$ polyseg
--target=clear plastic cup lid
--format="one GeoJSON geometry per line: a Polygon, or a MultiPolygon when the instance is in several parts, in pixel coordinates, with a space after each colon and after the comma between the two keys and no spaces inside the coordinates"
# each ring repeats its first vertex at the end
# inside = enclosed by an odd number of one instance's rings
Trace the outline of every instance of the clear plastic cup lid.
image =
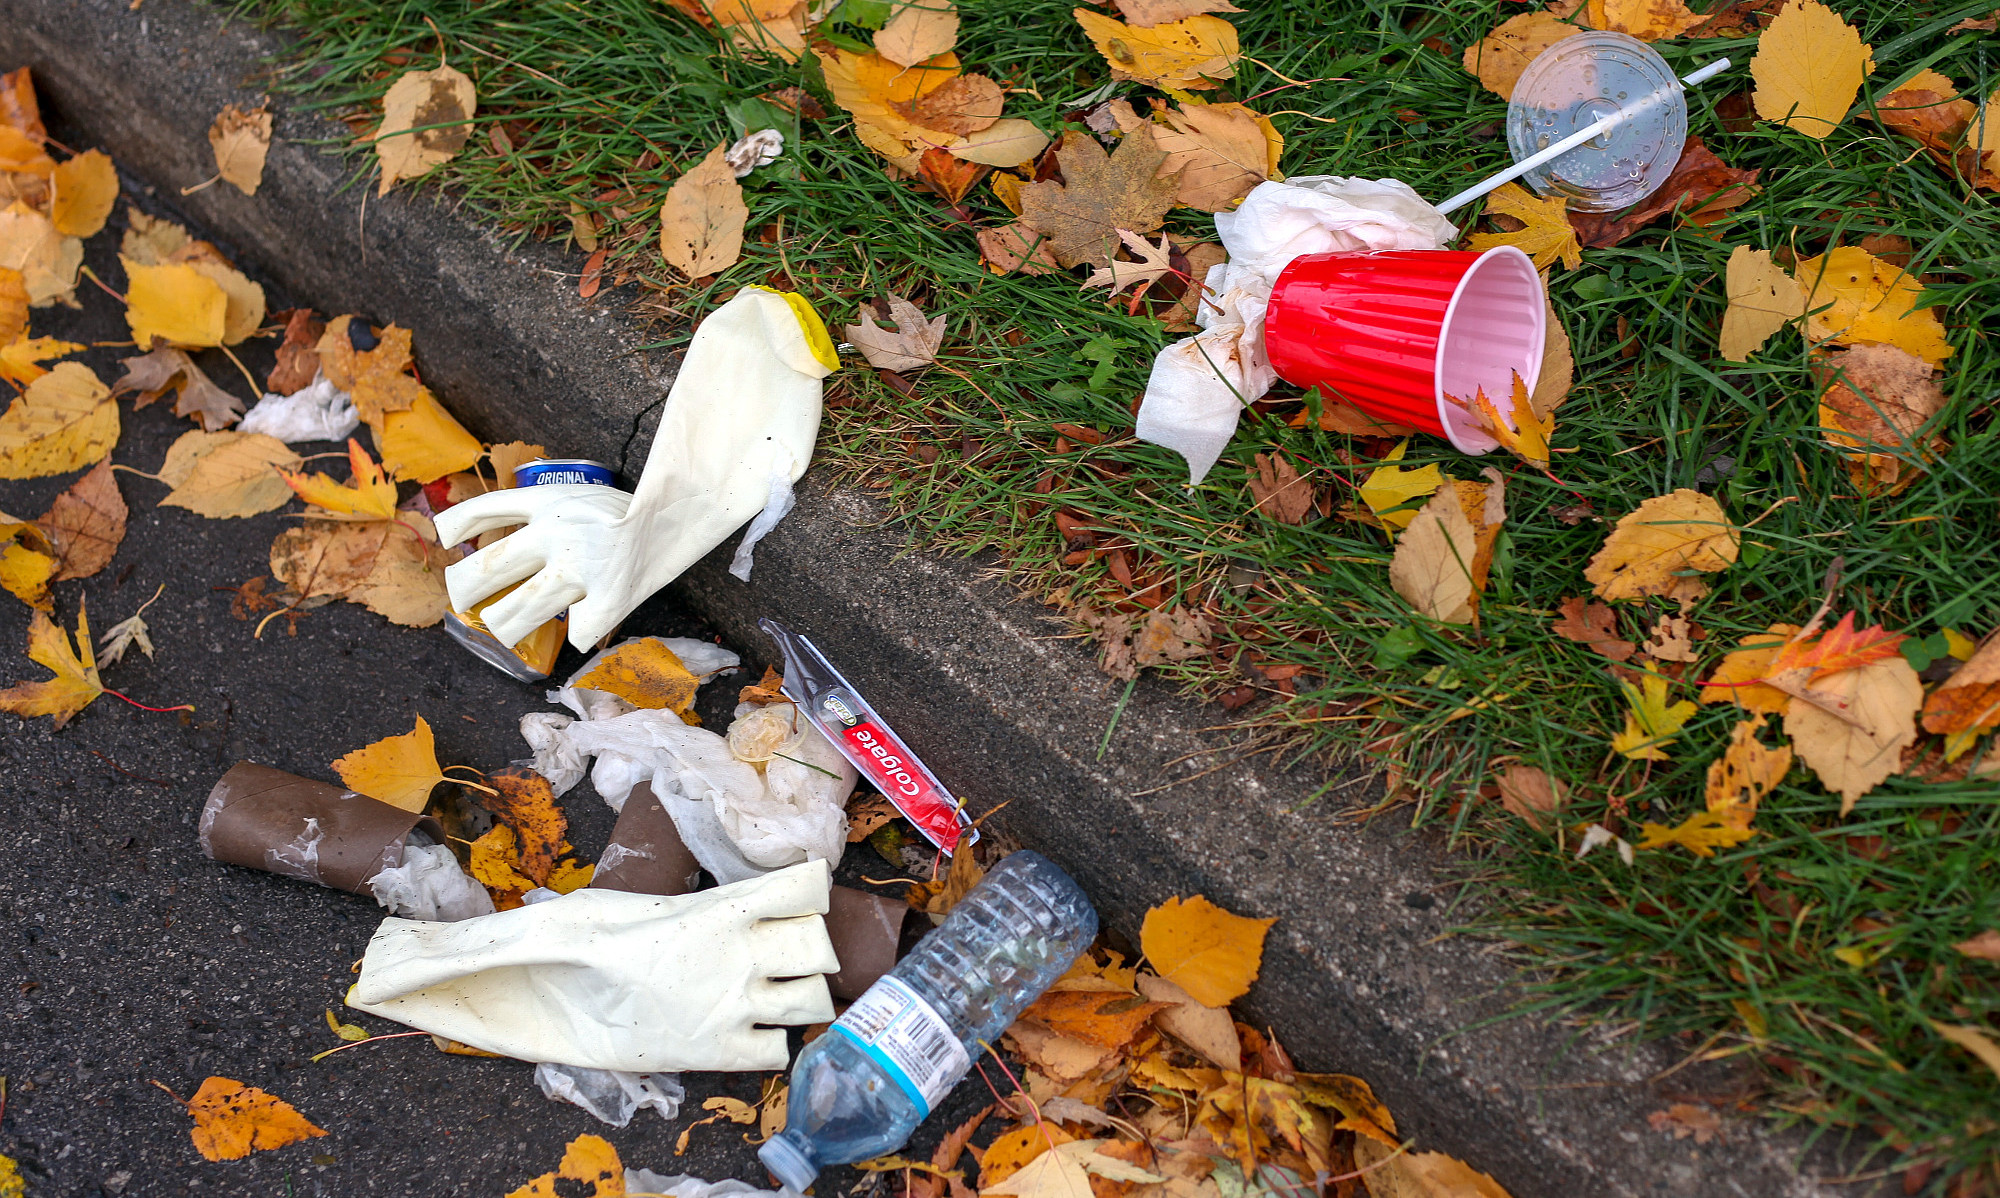
{"type": "Polygon", "coordinates": [[[1665,182],[1680,158],[1687,133],[1686,103],[1678,78],[1660,55],[1637,38],[1613,32],[1585,32],[1563,39],[1535,58],[1517,81],[1509,107],[1507,129],[1510,150],[1517,163],[1621,108],[1630,114],[1622,124],[1524,175],[1521,181],[1541,195],[1564,195],[1572,209],[1585,212],[1609,212],[1624,209],[1651,194],[1665,182]]]}

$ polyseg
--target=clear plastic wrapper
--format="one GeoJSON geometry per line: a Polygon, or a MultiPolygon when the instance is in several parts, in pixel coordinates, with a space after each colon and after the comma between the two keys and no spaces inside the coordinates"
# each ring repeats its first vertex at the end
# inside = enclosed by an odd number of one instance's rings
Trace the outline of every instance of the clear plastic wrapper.
{"type": "Polygon", "coordinates": [[[665,1120],[674,1120],[686,1095],[677,1075],[670,1073],[642,1074],[549,1063],[537,1064],[533,1079],[547,1098],[574,1104],[610,1126],[625,1128],[641,1109],[654,1109],[665,1120]]]}

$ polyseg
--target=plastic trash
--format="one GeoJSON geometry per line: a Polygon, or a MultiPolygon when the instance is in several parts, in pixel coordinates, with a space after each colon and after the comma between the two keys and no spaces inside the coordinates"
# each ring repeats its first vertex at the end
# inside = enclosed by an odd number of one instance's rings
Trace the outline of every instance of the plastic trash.
{"type": "Polygon", "coordinates": [[[554,793],[558,798],[571,790],[583,777],[588,767],[587,757],[575,747],[565,732],[573,722],[572,717],[557,713],[531,712],[522,716],[520,723],[520,733],[534,754],[530,766],[551,784],[554,793]]]}
{"type": "Polygon", "coordinates": [[[775,1191],[763,1190],[736,1179],[728,1179],[712,1182],[689,1175],[661,1175],[649,1169],[627,1169],[625,1175],[625,1194],[630,1198],[731,1198],[738,1195],[767,1195],[790,1194],[788,1190],[775,1191]]]}
{"type": "Polygon", "coordinates": [[[570,644],[585,651],[613,630],[630,612],[764,509],[770,501],[773,472],[796,482],[810,462],[821,414],[821,380],[840,364],[824,325],[802,297],[747,286],[700,323],[673,385],[650,454],[633,495],[591,485],[551,485],[492,492],[455,505],[437,516],[441,543],[456,544],[490,529],[526,525],[445,570],[453,608],[464,612],[505,586],[523,584],[483,611],[488,630],[510,645],[567,607],[570,644]]]}
{"type": "Polygon", "coordinates": [[[239,431],[272,436],[287,443],[303,441],[341,441],[354,433],[361,422],[348,393],[337,388],[322,374],[316,374],[311,384],[290,395],[266,394],[244,414],[238,426],[239,431]]]}
{"type": "Polygon", "coordinates": [[[626,1127],[639,1110],[654,1109],[666,1121],[676,1118],[686,1093],[677,1076],[666,1073],[641,1074],[543,1062],[536,1065],[533,1080],[547,1098],[576,1104],[601,1121],[615,1127],[626,1127]]]}
{"type": "Polygon", "coordinates": [[[698,894],[664,897],[588,888],[548,901],[448,925],[387,918],[371,939],[347,1005],[514,1059],[635,1073],[687,1070],[776,1070],[788,1059],[784,1025],[825,1022],[834,1016],[824,976],[839,967],[821,917],[828,908],[830,870],[824,862],[811,862],[698,894]]]}
{"type": "Polygon", "coordinates": [[[828,1165],[867,1159],[895,1150],[965,1074],[982,1051],[1089,946],[1097,933],[1098,919],[1086,896],[1068,875],[1039,854],[1023,851],[1004,858],[907,957],[847,1009],[830,1031],[805,1047],[791,1074],[786,1128],[763,1145],[758,1157],[786,1187],[803,1192],[828,1165]]]}
{"type": "Polygon", "coordinates": [[[1195,321],[1203,331],[1165,347],[1157,357],[1136,424],[1139,437],[1175,450],[1187,458],[1192,483],[1200,483],[1233,434],[1243,406],[1261,397],[1276,381],[1264,345],[1264,310],[1278,276],[1294,258],[1312,253],[1438,248],[1457,236],[1457,229],[1405,184],[1398,181],[1320,176],[1259,184],[1234,212],[1216,214],[1217,233],[1230,259],[1209,271],[1195,321]]]}
{"type": "Polygon", "coordinates": [[[408,837],[401,863],[371,876],[367,885],[378,903],[395,916],[415,920],[453,922],[495,912],[488,889],[465,872],[448,846],[436,843],[421,832],[413,831],[408,837]]]}
{"type": "Polygon", "coordinates": [[[729,572],[741,581],[749,583],[754,562],[754,548],[795,507],[795,496],[791,479],[781,470],[771,475],[766,505],[748,525],[732,557],[729,572]]]}

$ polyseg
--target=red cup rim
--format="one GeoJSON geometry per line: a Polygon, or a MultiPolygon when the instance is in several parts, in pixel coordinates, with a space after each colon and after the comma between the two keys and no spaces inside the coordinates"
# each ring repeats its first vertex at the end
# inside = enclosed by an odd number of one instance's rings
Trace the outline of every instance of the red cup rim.
{"type": "MultiPolygon", "coordinates": [[[[1453,423],[1460,410],[1448,401],[1443,387],[1444,364],[1453,318],[1471,280],[1492,258],[1511,256],[1539,280],[1531,258],[1517,246],[1503,245],[1486,250],[1470,264],[1460,279],[1440,323],[1433,369],[1434,397],[1438,418],[1447,439],[1457,449],[1468,454],[1482,455],[1498,447],[1498,442],[1482,433],[1479,440],[1463,437],[1453,423]]],[[[1533,307],[1533,317],[1536,327],[1537,352],[1532,355],[1523,377],[1530,391],[1538,384],[1542,352],[1546,342],[1546,308],[1545,304],[1533,307]]],[[[1512,395],[1497,397],[1495,405],[1507,419],[1512,420],[1512,395]]]]}

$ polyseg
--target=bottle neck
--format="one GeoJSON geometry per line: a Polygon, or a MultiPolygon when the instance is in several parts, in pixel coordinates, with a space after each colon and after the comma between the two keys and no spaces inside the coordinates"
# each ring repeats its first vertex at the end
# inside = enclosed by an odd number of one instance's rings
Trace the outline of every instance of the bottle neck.
{"type": "Polygon", "coordinates": [[[787,1128],[770,1139],[759,1149],[758,1155],[761,1162],[788,1190],[801,1194],[813,1184],[818,1175],[818,1167],[813,1155],[810,1142],[802,1135],[787,1128]]]}

